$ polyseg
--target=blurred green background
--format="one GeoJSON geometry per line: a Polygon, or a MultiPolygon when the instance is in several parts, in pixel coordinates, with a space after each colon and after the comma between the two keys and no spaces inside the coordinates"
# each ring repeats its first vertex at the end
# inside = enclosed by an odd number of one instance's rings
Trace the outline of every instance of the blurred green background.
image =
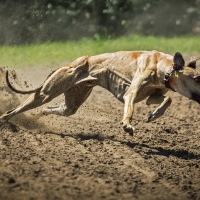
{"type": "Polygon", "coordinates": [[[170,37],[188,35],[198,35],[200,32],[200,0],[114,0],[35,0],[31,1],[23,0],[0,0],[0,45],[5,44],[14,45],[19,44],[52,41],[57,41],[76,40],[85,37],[98,39],[99,38],[112,39],[123,35],[137,34],[170,37]]]}
{"type": "Polygon", "coordinates": [[[53,67],[72,60],[80,56],[87,55],[92,55],[106,52],[110,52],[124,50],[156,50],[168,53],[173,54],[177,51],[189,55],[194,54],[198,56],[200,49],[200,0],[104,0],[35,0],[31,1],[23,0],[0,0],[0,67],[6,66],[11,67],[25,67],[36,66],[53,67]]]}

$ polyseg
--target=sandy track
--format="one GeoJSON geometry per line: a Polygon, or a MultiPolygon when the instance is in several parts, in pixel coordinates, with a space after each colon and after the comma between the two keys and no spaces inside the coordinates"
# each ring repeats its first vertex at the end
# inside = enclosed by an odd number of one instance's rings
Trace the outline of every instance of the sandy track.
{"type": "MultiPolygon", "coordinates": [[[[175,93],[168,93],[173,99],[173,103],[162,118],[152,123],[146,123],[147,116],[155,107],[147,107],[144,102],[137,104],[133,122],[137,133],[132,137],[122,131],[120,124],[124,106],[108,92],[96,86],[88,99],[74,116],[68,118],[53,116],[43,116],[39,118],[38,113],[42,108],[21,114],[12,119],[10,123],[0,123],[0,199],[87,199],[184,199],[200,199],[200,136],[199,123],[200,117],[199,105],[175,93]]],[[[32,83],[32,87],[39,85],[48,73],[45,68],[29,71],[17,71],[22,79],[30,80],[28,84],[32,83]]],[[[27,96],[16,96],[4,87],[1,82],[2,90],[0,112],[14,106],[27,96]]],[[[51,105],[60,103],[63,98],[62,96],[49,104],[51,105]]],[[[17,80],[24,88],[23,80],[17,80]]]]}

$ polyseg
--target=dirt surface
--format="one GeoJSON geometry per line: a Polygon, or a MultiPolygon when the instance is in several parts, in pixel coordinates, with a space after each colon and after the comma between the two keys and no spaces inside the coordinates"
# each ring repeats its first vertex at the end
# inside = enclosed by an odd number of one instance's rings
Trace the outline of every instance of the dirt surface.
{"type": "MultiPolygon", "coordinates": [[[[136,131],[133,137],[125,133],[122,129],[120,123],[123,113],[123,105],[108,92],[96,86],[91,95],[74,116],[68,118],[57,116],[40,116],[39,112],[42,108],[26,112],[15,117],[8,123],[0,123],[0,200],[24,200],[28,199],[35,200],[46,200],[65,199],[69,200],[80,199],[105,200],[160,199],[164,200],[185,199],[200,200],[200,132],[199,128],[200,114],[200,108],[198,104],[172,92],[167,93],[174,99],[172,104],[163,117],[152,123],[146,123],[149,113],[154,110],[154,106],[147,107],[145,102],[137,103],[133,121],[136,131]]],[[[38,69],[17,70],[18,77],[15,81],[19,83],[18,87],[26,88],[26,84],[32,88],[38,85],[43,81],[51,69],[38,69]]],[[[0,114],[18,104],[27,97],[13,94],[4,84],[4,75],[0,72],[1,101],[0,114]]],[[[49,104],[50,105],[59,104],[63,99],[63,95],[49,104]]]]}

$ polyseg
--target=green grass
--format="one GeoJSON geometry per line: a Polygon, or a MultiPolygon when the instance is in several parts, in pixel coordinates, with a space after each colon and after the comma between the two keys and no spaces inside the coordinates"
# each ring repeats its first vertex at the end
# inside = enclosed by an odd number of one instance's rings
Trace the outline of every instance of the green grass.
{"type": "Polygon", "coordinates": [[[107,52],[111,52],[123,50],[156,50],[161,51],[167,53],[173,54],[178,51],[184,54],[195,54],[200,53],[200,36],[192,37],[181,37],[171,38],[155,37],[151,36],[147,37],[136,35],[131,35],[131,36],[116,38],[118,39],[106,40],[82,39],[77,41],[55,42],[50,43],[36,44],[16,46],[0,46],[0,67],[8,66],[12,68],[25,67],[39,66],[50,67],[56,67],[60,64],[65,62],[70,61],[80,56],[87,55],[93,55],[107,52]]]}

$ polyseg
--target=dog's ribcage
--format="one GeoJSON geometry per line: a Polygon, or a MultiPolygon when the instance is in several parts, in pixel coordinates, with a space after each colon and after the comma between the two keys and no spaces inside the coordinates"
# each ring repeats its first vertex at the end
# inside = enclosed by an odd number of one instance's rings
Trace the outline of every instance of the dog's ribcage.
{"type": "Polygon", "coordinates": [[[106,89],[112,93],[116,98],[122,102],[124,102],[123,97],[130,85],[137,67],[137,61],[131,57],[131,53],[129,52],[123,52],[123,56],[120,55],[120,52],[116,53],[110,54],[106,54],[94,56],[89,60],[91,66],[90,68],[90,72],[92,76],[97,77],[98,81],[98,85],[106,89]]]}
{"type": "Polygon", "coordinates": [[[122,75],[115,71],[107,70],[105,74],[106,84],[104,87],[113,94],[116,98],[122,102],[124,102],[123,97],[125,93],[128,89],[130,85],[131,81],[126,78],[122,75]]]}

